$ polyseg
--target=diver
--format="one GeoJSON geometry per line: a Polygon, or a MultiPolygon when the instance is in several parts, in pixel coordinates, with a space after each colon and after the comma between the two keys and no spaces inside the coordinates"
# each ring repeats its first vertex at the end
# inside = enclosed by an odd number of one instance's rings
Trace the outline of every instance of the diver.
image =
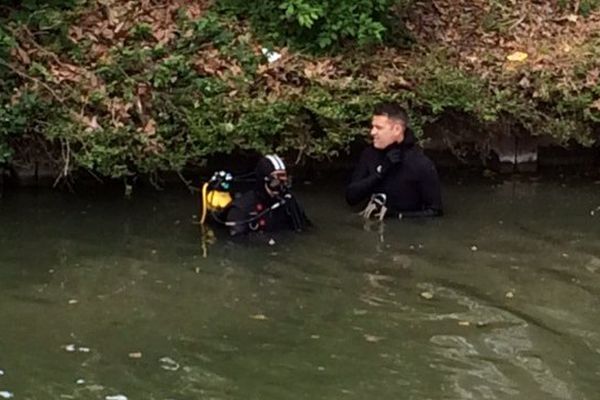
{"type": "Polygon", "coordinates": [[[232,184],[237,179],[230,174],[223,171],[216,172],[207,185],[214,190],[207,192],[206,185],[203,189],[203,215],[201,220],[202,224],[205,220],[207,208],[214,210],[211,214],[214,220],[228,227],[231,236],[238,236],[253,232],[271,232],[283,230],[302,231],[311,224],[304,211],[291,191],[291,184],[284,161],[278,155],[266,155],[259,160],[254,172],[255,180],[254,188],[240,195],[232,200],[230,193],[232,184]]]}
{"type": "Polygon", "coordinates": [[[416,139],[408,124],[408,114],[396,103],[382,103],[375,107],[370,134],[374,143],[363,151],[346,190],[346,200],[351,206],[369,199],[361,214],[368,219],[427,217],[441,216],[443,212],[439,177],[433,163],[416,144],[416,139]]]}

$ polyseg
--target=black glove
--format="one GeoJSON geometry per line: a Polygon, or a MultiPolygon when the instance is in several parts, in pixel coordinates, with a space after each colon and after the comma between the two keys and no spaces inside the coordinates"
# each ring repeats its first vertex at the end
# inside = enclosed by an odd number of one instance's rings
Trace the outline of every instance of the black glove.
{"type": "Polygon", "coordinates": [[[377,167],[377,173],[383,176],[389,171],[392,167],[401,163],[403,158],[403,153],[401,149],[397,148],[393,148],[387,152],[382,163],[377,167]]]}

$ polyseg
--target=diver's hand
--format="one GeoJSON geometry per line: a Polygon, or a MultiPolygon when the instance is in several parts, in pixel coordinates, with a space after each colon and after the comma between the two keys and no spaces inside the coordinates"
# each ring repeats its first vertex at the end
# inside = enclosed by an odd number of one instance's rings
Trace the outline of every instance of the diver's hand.
{"type": "Polygon", "coordinates": [[[401,163],[403,156],[402,152],[399,148],[395,148],[388,151],[385,156],[383,161],[377,168],[377,172],[381,175],[385,175],[392,167],[401,163]]]}

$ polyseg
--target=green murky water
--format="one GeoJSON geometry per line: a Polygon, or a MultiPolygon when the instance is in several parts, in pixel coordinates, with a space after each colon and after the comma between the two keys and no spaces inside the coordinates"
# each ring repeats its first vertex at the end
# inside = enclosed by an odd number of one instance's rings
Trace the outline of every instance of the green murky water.
{"type": "Polygon", "coordinates": [[[7,194],[0,202],[0,396],[14,395],[14,399],[101,399],[118,395],[132,399],[433,399],[598,399],[600,383],[600,209],[591,214],[600,204],[600,187],[590,182],[564,186],[559,183],[445,184],[447,216],[438,220],[389,222],[384,226],[365,226],[344,204],[339,190],[308,186],[299,193],[317,228],[307,234],[278,236],[274,247],[259,241],[232,243],[223,238],[209,246],[204,259],[200,235],[191,215],[197,212],[194,198],[185,193],[137,195],[128,201],[115,196],[68,195],[54,192],[7,194]]]}

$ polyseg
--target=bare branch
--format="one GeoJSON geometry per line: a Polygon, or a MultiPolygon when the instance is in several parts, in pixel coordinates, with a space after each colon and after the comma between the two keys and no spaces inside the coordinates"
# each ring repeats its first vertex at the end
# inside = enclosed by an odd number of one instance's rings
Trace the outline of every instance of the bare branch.
{"type": "Polygon", "coordinates": [[[25,73],[16,68],[12,65],[8,63],[1,59],[0,60],[0,64],[6,67],[16,74],[24,78],[34,82],[40,85],[46,89],[58,102],[64,105],[64,100],[49,86],[45,83],[40,80],[25,73]]]}

